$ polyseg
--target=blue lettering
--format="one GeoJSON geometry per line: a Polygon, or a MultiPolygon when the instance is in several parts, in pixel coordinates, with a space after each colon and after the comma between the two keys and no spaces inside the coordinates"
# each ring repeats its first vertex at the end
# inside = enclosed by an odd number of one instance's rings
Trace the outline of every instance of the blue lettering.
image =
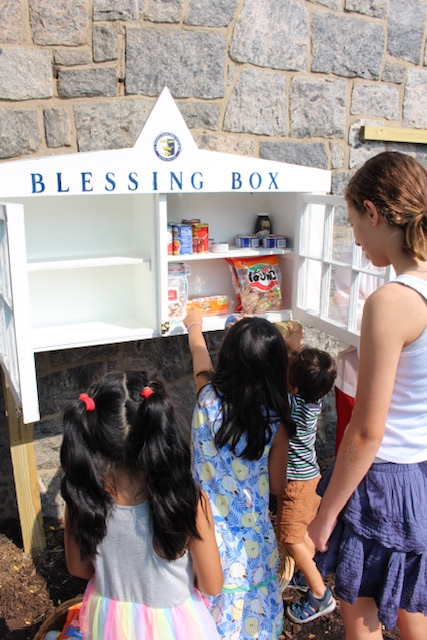
{"type": "Polygon", "coordinates": [[[107,182],[110,186],[109,188],[107,184],[105,186],[105,190],[110,192],[115,190],[116,186],[116,184],[114,178],[115,176],[113,172],[108,172],[105,177],[107,182]]]}
{"type": "Polygon", "coordinates": [[[81,172],[82,180],[82,191],[84,192],[88,192],[93,191],[93,187],[90,185],[90,181],[92,176],[92,172],[81,172]]]}
{"type": "Polygon", "coordinates": [[[278,173],[275,173],[274,175],[270,172],[269,171],[269,175],[271,179],[271,181],[269,187],[270,190],[272,187],[273,184],[276,190],[277,188],[278,190],[278,185],[276,181],[276,180],[278,173]]]}
{"type": "Polygon", "coordinates": [[[196,176],[200,176],[200,178],[204,178],[201,172],[195,172],[191,177],[191,183],[193,187],[195,190],[199,190],[203,188],[203,180],[201,179],[196,185],[195,178],[196,176]]]}
{"type": "Polygon", "coordinates": [[[131,172],[128,176],[129,180],[131,184],[128,185],[128,190],[133,191],[135,191],[138,187],[137,175],[135,172],[131,172]],[[133,187],[131,185],[132,183],[133,187]]]}
{"type": "Polygon", "coordinates": [[[69,191],[69,187],[68,187],[65,189],[62,188],[62,175],[61,173],[57,173],[57,189],[58,193],[64,192],[68,192],[69,191]]]}
{"type": "Polygon", "coordinates": [[[257,189],[261,186],[262,180],[261,175],[258,173],[252,173],[249,178],[249,182],[252,189],[256,190],[257,189]],[[257,177],[257,184],[254,183],[254,177],[257,177]]]}
{"type": "Polygon", "coordinates": [[[158,190],[157,181],[157,172],[153,172],[153,191],[157,191],[158,190]]]}
{"type": "Polygon", "coordinates": [[[171,179],[170,188],[172,191],[173,189],[173,182],[174,184],[174,181],[181,191],[182,189],[182,172],[180,172],[180,178],[177,177],[174,172],[170,172],[171,179]]]}
{"type": "Polygon", "coordinates": [[[42,179],[43,177],[42,175],[37,173],[38,174],[31,174],[32,184],[32,193],[41,193],[45,190],[45,186],[42,179]]]}
{"type": "Polygon", "coordinates": [[[232,190],[239,189],[243,186],[242,185],[241,177],[240,173],[236,172],[232,172],[232,190]]]}

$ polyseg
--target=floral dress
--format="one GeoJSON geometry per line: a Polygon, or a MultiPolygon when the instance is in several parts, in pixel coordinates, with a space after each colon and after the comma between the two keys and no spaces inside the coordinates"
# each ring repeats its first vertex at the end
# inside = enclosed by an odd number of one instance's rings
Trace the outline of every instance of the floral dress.
{"type": "Polygon", "coordinates": [[[271,443],[279,423],[271,424],[272,436],[259,460],[247,460],[236,455],[245,447],[245,439],[241,438],[234,455],[228,444],[218,450],[213,439],[222,422],[222,404],[212,385],[208,383],[200,392],[193,416],[193,448],[195,471],[204,491],[208,494],[213,512],[216,537],[224,574],[224,584],[221,594],[209,598],[211,614],[216,622],[220,635],[227,640],[277,640],[283,624],[283,605],[278,578],[279,557],[275,534],[269,514],[269,493],[268,456],[271,443]]]}

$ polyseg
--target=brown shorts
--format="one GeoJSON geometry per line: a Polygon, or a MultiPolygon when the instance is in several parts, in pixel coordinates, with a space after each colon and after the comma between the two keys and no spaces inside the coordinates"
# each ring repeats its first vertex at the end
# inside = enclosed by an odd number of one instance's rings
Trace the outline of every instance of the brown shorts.
{"type": "Polygon", "coordinates": [[[302,542],[307,532],[307,528],[316,515],[321,499],[316,492],[316,488],[320,479],[320,475],[312,480],[288,480],[285,492],[277,497],[277,509],[276,526],[277,536],[280,541],[284,543],[294,544],[302,542]]]}

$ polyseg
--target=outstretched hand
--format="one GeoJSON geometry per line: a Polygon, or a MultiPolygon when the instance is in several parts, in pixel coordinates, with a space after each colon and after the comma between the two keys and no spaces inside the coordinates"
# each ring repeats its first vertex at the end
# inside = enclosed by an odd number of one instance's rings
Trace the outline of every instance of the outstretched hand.
{"type": "Polygon", "coordinates": [[[192,323],[198,323],[202,324],[203,323],[203,319],[200,313],[197,309],[193,308],[191,308],[189,312],[187,314],[183,321],[185,327],[188,328],[188,326],[192,323]]]}

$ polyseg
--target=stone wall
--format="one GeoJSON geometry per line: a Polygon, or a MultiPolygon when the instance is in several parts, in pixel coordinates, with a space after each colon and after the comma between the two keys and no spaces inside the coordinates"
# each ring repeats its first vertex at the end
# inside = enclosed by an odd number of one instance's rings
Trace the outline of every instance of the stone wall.
{"type": "MultiPolygon", "coordinates": [[[[165,84],[170,89],[199,147],[330,169],[333,173],[333,191],[339,194],[354,169],[385,148],[403,150],[427,164],[426,145],[370,142],[361,141],[360,128],[363,124],[427,129],[427,104],[426,1],[418,0],[23,0],[0,0],[0,159],[133,146],[157,96],[165,84]]],[[[100,373],[110,368],[148,367],[160,370],[176,393],[187,423],[194,396],[186,338],[179,337],[134,343],[39,354],[36,359],[42,418],[35,426],[35,443],[44,515],[61,515],[63,507],[58,492],[58,454],[61,438],[60,410],[100,373]]],[[[3,400],[0,394],[0,490],[1,518],[17,516],[3,400]]],[[[333,398],[328,396],[320,431],[319,456],[332,456],[334,444],[333,398]]],[[[306,342],[316,343],[336,354],[336,341],[307,327],[306,342]]],[[[208,335],[214,353],[222,336],[220,332],[208,335]]]]}

